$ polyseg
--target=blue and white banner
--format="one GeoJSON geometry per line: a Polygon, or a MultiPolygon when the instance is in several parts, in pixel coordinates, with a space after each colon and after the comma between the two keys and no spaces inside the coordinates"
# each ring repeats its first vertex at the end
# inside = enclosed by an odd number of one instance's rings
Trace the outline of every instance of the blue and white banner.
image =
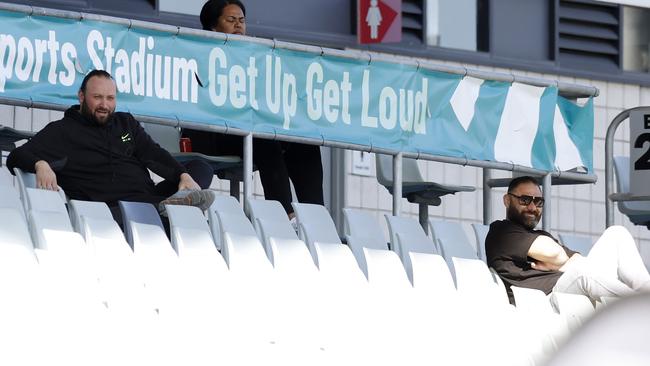
{"type": "Polygon", "coordinates": [[[99,21],[66,19],[0,10],[0,96],[10,98],[66,105],[77,103],[76,94],[84,74],[95,68],[108,70],[114,77],[119,91],[118,109],[136,114],[288,135],[299,136],[405,151],[480,160],[509,162],[544,170],[567,170],[580,167],[592,172],[593,104],[591,98],[582,107],[559,96],[556,87],[540,88],[522,84],[487,81],[387,62],[372,62],[269,47],[255,42],[230,40],[225,43],[212,38],[160,32],[99,21]]]}

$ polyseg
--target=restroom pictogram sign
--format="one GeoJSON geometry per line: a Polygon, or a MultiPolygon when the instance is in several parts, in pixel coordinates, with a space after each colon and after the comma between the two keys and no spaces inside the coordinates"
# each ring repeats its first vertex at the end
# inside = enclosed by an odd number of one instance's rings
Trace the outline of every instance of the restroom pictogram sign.
{"type": "Polygon", "coordinates": [[[358,11],[357,32],[358,42],[362,44],[373,43],[380,43],[397,42],[401,41],[401,0],[358,0],[358,11]]]}

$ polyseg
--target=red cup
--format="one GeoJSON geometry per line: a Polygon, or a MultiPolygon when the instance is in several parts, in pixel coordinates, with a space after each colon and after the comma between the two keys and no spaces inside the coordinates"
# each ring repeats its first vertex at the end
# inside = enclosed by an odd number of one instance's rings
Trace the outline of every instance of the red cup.
{"type": "Polygon", "coordinates": [[[183,152],[192,152],[192,148],[191,139],[186,137],[181,137],[179,143],[180,151],[183,152]]]}

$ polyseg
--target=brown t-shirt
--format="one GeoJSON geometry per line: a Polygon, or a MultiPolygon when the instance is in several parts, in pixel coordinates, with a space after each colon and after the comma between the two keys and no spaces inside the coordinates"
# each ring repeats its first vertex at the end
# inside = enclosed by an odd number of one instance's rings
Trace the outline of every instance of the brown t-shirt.
{"type": "Polygon", "coordinates": [[[557,271],[544,271],[533,269],[530,264],[533,260],[527,254],[534,240],[541,235],[548,236],[562,246],[569,257],[576,253],[563,245],[548,232],[541,230],[531,230],[515,222],[508,220],[502,220],[493,222],[487,235],[485,243],[486,254],[488,266],[492,267],[500,276],[506,285],[511,303],[513,298],[510,286],[514,286],[537,289],[549,294],[563,272],[557,271]]]}

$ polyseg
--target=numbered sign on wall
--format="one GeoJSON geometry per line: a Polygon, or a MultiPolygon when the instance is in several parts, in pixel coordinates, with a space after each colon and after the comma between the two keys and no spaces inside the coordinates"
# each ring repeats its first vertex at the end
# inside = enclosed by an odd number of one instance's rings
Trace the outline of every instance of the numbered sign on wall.
{"type": "Polygon", "coordinates": [[[630,190],[633,195],[650,195],[650,108],[646,108],[641,110],[635,111],[630,114],[630,175],[630,190]]]}

